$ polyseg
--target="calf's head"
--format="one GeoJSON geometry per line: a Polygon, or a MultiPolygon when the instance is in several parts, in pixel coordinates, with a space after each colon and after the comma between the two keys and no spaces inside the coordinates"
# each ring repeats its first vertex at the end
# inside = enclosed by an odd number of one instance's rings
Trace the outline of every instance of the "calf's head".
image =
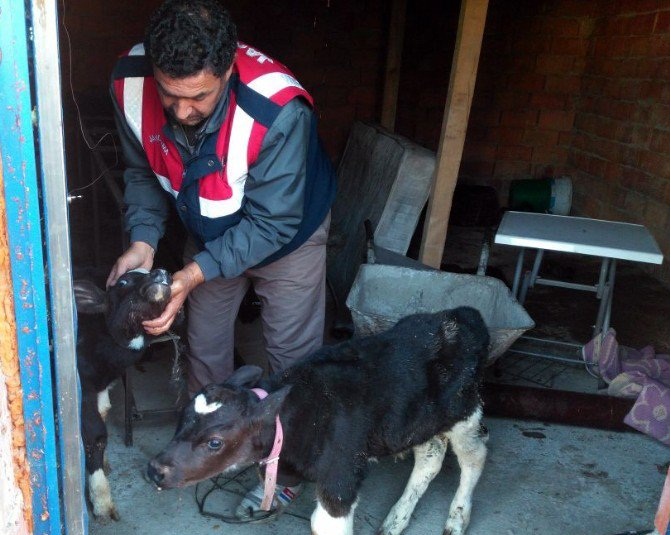
{"type": "Polygon", "coordinates": [[[172,281],[170,274],[162,269],[155,269],[149,272],[145,270],[133,270],[124,274],[105,292],[90,281],[78,280],[74,282],[75,298],[77,311],[82,314],[103,314],[108,332],[119,346],[134,349],[140,349],[146,345],[146,334],[142,325],[143,321],[154,319],[160,316],[170,300],[170,285],[172,281]]]}
{"type": "Polygon", "coordinates": [[[200,391],[183,410],[175,435],[163,451],[150,461],[147,471],[148,477],[160,488],[183,487],[228,471],[233,471],[258,461],[268,455],[274,438],[275,419],[289,391],[288,386],[271,394],[261,401],[249,388],[255,385],[263,373],[260,368],[253,366],[242,366],[224,383],[219,385],[211,384],[200,391]]]}

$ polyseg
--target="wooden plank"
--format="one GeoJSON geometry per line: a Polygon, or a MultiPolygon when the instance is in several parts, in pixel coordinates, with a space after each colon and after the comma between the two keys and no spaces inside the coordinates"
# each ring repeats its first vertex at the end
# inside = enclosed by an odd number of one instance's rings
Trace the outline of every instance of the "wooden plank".
{"type": "Polygon", "coordinates": [[[420,262],[439,269],[442,259],[453,195],[457,181],[475,83],[488,5],[488,0],[462,0],[459,24],[443,120],[443,124],[437,157],[436,171],[429,201],[420,251],[420,262]]]}
{"type": "Polygon", "coordinates": [[[385,78],[382,107],[381,125],[390,131],[394,131],[396,115],[401,66],[401,60],[404,37],[406,6],[406,0],[394,0],[393,2],[390,23],[388,49],[385,72],[385,78]]]}

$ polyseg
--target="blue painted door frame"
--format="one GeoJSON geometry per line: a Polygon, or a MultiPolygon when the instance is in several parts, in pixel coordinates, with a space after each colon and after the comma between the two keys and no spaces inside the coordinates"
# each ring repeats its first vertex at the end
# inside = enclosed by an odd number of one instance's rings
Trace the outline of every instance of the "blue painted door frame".
{"type": "MultiPolygon", "coordinates": [[[[58,434],[57,416],[59,404],[56,394],[53,357],[53,280],[47,266],[54,265],[46,253],[49,241],[55,238],[45,231],[50,226],[44,198],[43,181],[51,177],[40,170],[40,159],[47,150],[40,142],[43,137],[37,127],[36,113],[35,60],[33,46],[35,36],[31,27],[30,4],[20,0],[0,0],[0,126],[0,161],[4,183],[4,194],[7,211],[7,224],[21,382],[24,394],[23,399],[26,441],[26,458],[30,464],[34,535],[55,535],[86,532],[86,521],[65,522],[63,491],[67,478],[72,478],[72,467],[63,466],[64,456],[58,434]]],[[[77,514],[85,516],[85,510],[77,505],[77,514]]]]}

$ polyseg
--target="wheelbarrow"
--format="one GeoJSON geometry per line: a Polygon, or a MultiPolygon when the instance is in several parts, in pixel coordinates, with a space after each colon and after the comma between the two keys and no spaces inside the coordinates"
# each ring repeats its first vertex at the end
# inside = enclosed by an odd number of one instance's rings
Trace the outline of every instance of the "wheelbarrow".
{"type": "MultiPolygon", "coordinates": [[[[375,263],[382,256],[372,242],[372,233],[368,232],[368,248],[367,263],[361,264],[345,303],[352,314],[355,337],[373,334],[390,328],[402,317],[416,313],[431,312],[463,306],[471,306],[480,312],[490,333],[489,366],[501,355],[526,331],[533,328],[535,324],[526,311],[515,299],[508,288],[501,280],[481,274],[476,275],[453,273],[433,270],[424,266],[413,267],[375,263]]],[[[385,255],[385,261],[394,261],[393,255],[385,255]]]]}

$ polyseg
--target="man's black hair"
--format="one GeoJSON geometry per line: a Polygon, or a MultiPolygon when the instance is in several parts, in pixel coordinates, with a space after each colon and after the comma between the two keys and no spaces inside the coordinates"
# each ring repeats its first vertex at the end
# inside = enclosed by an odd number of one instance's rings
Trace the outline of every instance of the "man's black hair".
{"type": "Polygon", "coordinates": [[[154,12],[147,27],[145,39],[145,50],[156,68],[173,78],[182,78],[193,75],[204,69],[219,77],[232,65],[237,47],[237,30],[227,11],[215,0],[167,0],[154,12]]]}

